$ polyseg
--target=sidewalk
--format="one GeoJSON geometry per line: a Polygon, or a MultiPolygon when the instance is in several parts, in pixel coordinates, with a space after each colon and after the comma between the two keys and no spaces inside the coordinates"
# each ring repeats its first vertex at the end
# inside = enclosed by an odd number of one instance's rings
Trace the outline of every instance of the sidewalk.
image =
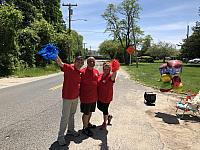
{"type": "Polygon", "coordinates": [[[58,73],[53,74],[37,77],[31,77],[19,78],[13,77],[5,78],[7,77],[3,78],[0,78],[0,89],[2,89],[8,87],[17,85],[31,82],[43,79],[48,78],[55,76],[59,74],[62,74],[62,72],[60,72],[58,73]]]}

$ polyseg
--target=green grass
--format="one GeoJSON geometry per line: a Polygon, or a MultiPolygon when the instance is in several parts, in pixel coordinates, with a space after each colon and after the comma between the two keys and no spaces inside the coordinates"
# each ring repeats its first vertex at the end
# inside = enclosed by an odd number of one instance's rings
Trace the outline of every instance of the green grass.
{"type": "Polygon", "coordinates": [[[58,72],[60,71],[60,69],[56,64],[53,64],[49,65],[45,67],[32,68],[22,69],[17,70],[14,74],[14,76],[21,77],[19,78],[26,77],[35,77],[39,76],[46,75],[58,72]]]}
{"type": "MultiPolygon", "coordinates": [[[[139,67],[137,69],[135,65],[131,66],[122,66],[123,70],[124,69],[130,74],[131,78],[141,83],[154,88],[159,89],[160,89],[163,83],[164,82],[160,81],[160,77],[159,66],[164,63],[139,63],[139,67]]],[[[181,89],[182,92],[184,92],[188,90],[190,90],[194,92],[198,92],[200,89],[200,65],[195,65],[183,64],[183,70],[181,74],[180,75],[183,85],[183,86],[181,89]]],[[[179,91],[174,91],[177,92],[179,91]]]]}

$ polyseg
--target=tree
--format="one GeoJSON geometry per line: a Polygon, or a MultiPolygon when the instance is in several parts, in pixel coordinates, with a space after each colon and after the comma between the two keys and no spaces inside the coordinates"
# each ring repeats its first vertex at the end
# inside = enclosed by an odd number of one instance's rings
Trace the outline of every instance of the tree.
{"type": "Polygon", "coordinates": [[[32,5],[34,4],[25,0],[6,0],[6,2],[10,4],[14,4],[16,7],[16,9],[21,11],[24,17],[23,20],[23,27],[25,28],[31,24],[32,21],[33,23],[34,19],[35,18],[36,18],[38,11],[34,5],[32,5]]]}
{"type": "Polygon", "coordinates": [[[99,49],[99,53],[105,55],[109,55],[111,59],[113,59],[117,51],[118,49],[119,51],[119,46],[120,46],[117,41],[110,40],[106,40],[100,44],[99,49]]]}
{"type": "Polygon", "coordinates": [[[138,36],[142,34],[142,32],[137,24],[137,20],[139,19],[139,12],[141,9],[138,3],[137,4],[137,0],[123,0],[123,2],[118,5],[119,6],[113,4],[109,4],[106,9],[103,15],[102,15],[105,20],[107,21],[107,27],[106,31],[109,32],[110,32],[114,39],[118,40],[121,45],[121,46],[124,49],[123,54],[125,64],[129,64],[129,57],[126,51],[126,49],[129,45],[134,44],[135,48],[137,44],[137,40],[138,36]]]}
{"type": "Polygon", "coordinates": [[[70,35],[72,39],[71,44],[70,42],[72,54],[74,56],[82,55],[81,54],[83,46],[83,37],[76,32],[75,30],[71,30],[70,35]]]}
{"type": "MultiPolygon", "coordinates": [[[[199,57],[200,59],[200,22],[198,21],[197,21],[195,26],[192,28],[193,32],[191,36],[188,37],[188,39],[184,39],[183,42],[184,42],[182,46],[181,47],[181,53],[182,57],[189,58],[195,58],[199,57]]],[[[199,12],[199,17],[200,15],[200,10],[199,12]]]]}
{"type": "Polygon", "coordinates": [[[60,56],[67,61],[67,57],[71,54],[76,55],[80,54],[82,50],[83,37],[75,31],[69,36],[66,30],[63,25],[62,14],[60,10],[60,0],[29,0],[31,1],[23,0],[5,0],[0,2],[3,5],[0,5],[1,10],[0,11],[0,32],[1,37],[0,46],[1,50],[0,59],[0,64],[1,70],[5,71],[1,74],[10,74],[18,68],[29,67],[34,67],[39,65],[46,66],[47,62],[36,58],[36,53],[40,50],[42,46],[48,43],[54,43],[61,51],[60,56]]]}
{"type": "Polygon", "coordinates": [[[30,3],[35,6],[40,13],[43,13],[44,11],[44,5],[43,0],[31,0],[30,3]]]}
{"type": "Polygon", "coordinates": [[[168,57],[177,55],[177,51],[174,45],[170,43],[162,42],[157,43],[159,44],[154,44],[149,48],[145,54],[150,55],[152,57],[156,58],[163,59],[163,62],[165,62],[165,57],[168,57]]]}
{"type": "Polygon", "coordinates": [[[60,50],[61,50],[59,54],[59,55],[63,62],[68,62],[69,64],[70,60],[68,59],[67,59],[70,54],[70,48],[69,50],[70,44],[71,42],[72,44],[72,39],[67,32],[68,31],[64,31],[62,32],[56,33],[56,35],[54,41],[54,42],[59,49],[60,50]]]}
{"type": "Polygon", "coordinates": [[[16,10],[14,6],[5,4],[6,5],[0,5],[0,75],[8,75],[12,74],[15,69],[19,66],[18,55],[19,57],[19,48],[16,41],[16,37],[18,29],[21,25],[23,19],[22,12],[18,10],[16,10]]]}
{"type": "Polygon", "coordinates": [[[35,65],[36,59],[35,61],[35,56],[37,52],[35,49],[39,46],[38,45],[41,41],[40,42],[40,38],[37,34],[37,32],[29,27],[26,28],[21,30],[19,30],[18,35],[18,41],[20,48],[19,53],[20,51],[19,59],[21,63],[21,68],[30,67],[34,67],[35,65]]]}
{"type": "Polygon", "coordinates": [[[62,13],[60,10],[60,0],[33,0],[29,1],[25,0],[4,0],[7,2],[11,4],[15,4],[16,8],[19,10],[23,12],[24,18],[23,23],[24,29],[27,25],[28,27],[33,21],[34,23],[34,19],[37,19],[38,15],[38,14],[42,14],[43,18],[49,23],[55,26],[59,26],[58,31],[60,28],[64,28],[63,20],[62,17],[62,13]]]}
{"type": "Polygon", "coordinates": [[[39,46],[40,48],[43,45],[50,43],[48,42],[53,42],[55,37],[55,31],[53,25],[49,24],[45,19],[40,19],[42,20],[35,20],[30,26],[31,29],[34,29],[37,34],[40,38],[41,42],[39,46]]]}
{"type": "Polygon", "coordinates": [[[150,35],[146,35],[145,37],[141,39],[141,50],[139,52],[139,56],[145,55],[145,53],[151,46],[151,42],[152,44],[153,39],[150,35]]]}
{"type": "Polygon", "coordinates": [[[63,23],[62,14],[62,12],[60,10],[60,0],[43,0],[44,6],[43,16],[47,22],[49,22],[51,24],[56,25],[60,23],[61,24],[63,23]]]}
{"type": "MultiPolygon", "coordinates": [[[[32,41],[32,46],[28,48],[29,45],[25,45],[23,46],[27,47],[27,54],[29,50],[34,50],[34,52],[34,53],[31,52],[29,53],[36,54],[39,49],[41,49],[41,47],[49,43],[54,43],[55,39],[56,33],[54,29],[53,25],[49,24],[45,19],[39,19],[41,20],[36,20],[32,23],[31,23],[29,27],[26,27],[31,31],[32,29],[36,33],[32,34],[34,36],[29,36],[29,41],[32,41]],[[35,38],[38,37],[40,38],[35,38]],[[34,47],[34,49],[32,48],[34,47]]],[[[36,61],[36,66],[46,66],[46,63],[44,62],[36,61]]]]}
{"type": "Polygon", "coordinates": [[[6,0],[0,0],[0,4],[3,4],[5,1],[6,0]]]}

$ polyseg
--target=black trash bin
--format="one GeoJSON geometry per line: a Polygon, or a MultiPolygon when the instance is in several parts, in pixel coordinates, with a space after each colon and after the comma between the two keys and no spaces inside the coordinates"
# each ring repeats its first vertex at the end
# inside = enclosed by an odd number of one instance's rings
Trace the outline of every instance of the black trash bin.
{"type": "Polygon", "coordinates": [[[156,105],[154,104],[156,100],[156,94],[152,92],[145,92],[144,95],[144,103],[148,105],[156,105]]]}

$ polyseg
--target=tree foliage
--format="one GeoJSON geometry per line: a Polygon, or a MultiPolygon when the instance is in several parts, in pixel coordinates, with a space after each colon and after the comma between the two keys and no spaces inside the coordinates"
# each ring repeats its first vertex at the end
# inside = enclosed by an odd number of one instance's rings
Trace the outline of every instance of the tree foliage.
{"type": "Polygon", "coordinates": [[[99,53],[105,55],[109,55],[111,59],[113,59],[117,52],[118,50],[119,52],[119,48],[120,46],[118,42],[113,40],[106,40],[100,44],[99,49],[99,53]]]}
{"type": "Polygon", "coordinates": [[[33,4],[31,1],[21,0],[6,0],[6,2],[10,4],[14,4],[16,7],[14,8],[22,12],[23,17],[24,15],[23,20],[23,27],[29,26],[31,23],[32,22],[34,21],[34,18],[36,18],[38,11],[38,10],[33,4]]]}
{"type": "Polygon", "coordinates": [[[163,59],[163,62],[165,62],[165,57],[169,57],[177,55],[178,52],[177,51],[174,45],[170,43],[162,42],[157,43],[159,44],[154,44],[147,50],[145,54],[150,55],[152,57],[156,58],[163,59]]]}
{"type": "Polygon", "coordinates": [[[124,61],[127,65],[129,63],[129,59],[126,49],[129,45],[134,44],[136,48],[136,43],[138,36],[142,34],[142,32],[137,24],[137,22],[139,18],[139,13],[141,9],[141,8],[137,2],[137,0],[123,0],[119,5],[109,4],[106,9],[102,16],[107,22],[107,27],[106,31],[110,32],[114,39],[114,40],[118,40],[121,45],[121,47],[123,47],[124,51],[123,55],[124,57],[124,61]]]}
{"type": "MultiPolygon", "coordinates": [[[[189,58],[198,58],[196,57],[200,58],[200,22],[198,21],[197,21],[195,26],[192,28],[193,32],[191,36],[188,37],[188,39],[184,39],[183,42],[184,42],[181,48],[181,53],[182,57],[189,58]]],[[[199,17],[200,15],[200,10],[199,12],[199,17]]]]}
{"type": "Polygon", "coordinates": [[[83,37],[76,32],[72,30],[70,36],[63,23],[62,16],[60,9],[60,0],[33,0],[29,1],[25,0],[5,0],[0,2],[0,34],[1,38],[0,45],[0,70],[1,68],[0,76],[12,74],[17,68],[33,67],[38,66],[46,66],[49,62],[44,61],[36,55],[38,51],[42,48],[42,46],[48,43],[53,43],[61,50],[60,57],[64,60],[69,63],[72,59],[67,59],[69,55],[72,55],[71,58],[82,53],[82,49],[83,37]]]}
{"type": "Polygon", "coordinates": [[[153,39],[150,35],[146,35],[145,37],[141,39],[141,50],[140,50],[138,55],[140,56],[145,55],[145,53],[151,46],[151,42],[152,44],[153,39]]]}
{"type": "Polygon", "coordinates": [[[0,5],[0,75],[8,75],[13,73],[13,72],[19,64],[18,55],[19,57],[19,48],[16,41],[17,29],[21,27],[21,25],[23,18],[22,14],[20,11],[16,10],[14,6],[12,5],[0,5]]]}
{"type": "Polygon", "coordinates": [[[35,56],[37,52],[35,49],[38,47],[38,42],[39,44],[41,39],[37,34],[37,32],[29,27],[28,27],[24,29],[23,29],[18,32],[18,38],[20,49],[19,53],[20,51],[19,59],[22,65],[21,64],[21,68],[30,67],[34,67],[36,62],[35,57],[35,56]]]}
{"type": "Polygon", "coordinates": [[[47,22],[48,22],[55,25],[63,22],[62,17],[62,12],[60,10],[60,0],[43,0],[44,6],[43,16],[47,22]]]}

